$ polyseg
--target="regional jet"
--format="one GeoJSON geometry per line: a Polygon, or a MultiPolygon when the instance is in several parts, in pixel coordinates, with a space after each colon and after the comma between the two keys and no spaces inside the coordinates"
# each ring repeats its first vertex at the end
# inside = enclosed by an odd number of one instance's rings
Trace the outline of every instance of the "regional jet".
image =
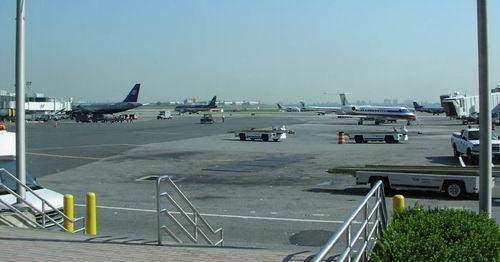
{"type": "Polygon", "coordinates": [[[77,122],[82,122],[97,121],[104,118],[104,114],[112,114],[129,110],[144,105],[137,102],[140,88],[140,84],[135,84],[127,96],[122,102],[110,103],[86,103],[73,105],[71,115],[77,122]]]}
{"type": "Polygon", "coordinates": [[[416,121],[416,114],[405,107],[388,107],[365,105],[361,106],[355,105],[349,105],[345,94],[340,94],[342,105],[341,109],[337,113],[339,118],[354,118],[358,119],[358,124],[362,125],[364,120],[369,121],[375,121],[375,126],[387,122],[395,122],[398,120],[407,120],[407,124],[410,125],[411,121],[416,121]]]}
{"type": "Polygon", "coordinates": [[[315,112],[319,115],[324,115],[328,113],[333,113],[338,111],[342,108],[340,107],[335,107],[317,106],[306,106],[304,102],[302,101],[300,101],[301,106],[300,111],[303,112],[315,112]]]}
{"type": "Polygon", "coordinates": [[[434,115],[438,115],[445,112],[443,107],[429,107],[420,105],[416,102],[415,101],[413,102],[414,108],[415,110],[420,112],[424,112],[431,113],[434,115]]]}
{"type": "Polygon", "coordinates": [[[210,102],[208,104],[204,105],[180,105],[176,107],[175,108],[174,110],[180,113],[189,113],[189,114],[202,112],[203,111],[209,111],[210,109],[217,108],[216,101],[217,96],[214,96],[210,102]]]}

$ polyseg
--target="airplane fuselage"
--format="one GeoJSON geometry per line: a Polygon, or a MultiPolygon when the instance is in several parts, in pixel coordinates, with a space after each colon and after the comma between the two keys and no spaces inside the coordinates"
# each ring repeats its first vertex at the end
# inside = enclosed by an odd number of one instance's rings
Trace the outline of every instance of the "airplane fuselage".
{"type": "Polygon", "coordinates": [[[416,115],[405,107],[389,107],[367,106],[360,106],[350,105],[348,106],[342,106],[340,112],[347,115],[360,116],[367,120],[373,119],[374,120],[395,120],[402,119],[412,121],[416,120],[416,115]]]}
{"type": "Polygon", "coordinates": [[[91,103],[74,105],[72,108],[73,114],[112,114],[121,112],[136,108],[143,105],[141,103],[133,102],[119,102],[117,103],[91,103]]]}
{"type": "Polygon", "coordinates": [[[184,105],[180,106],[176,106],[174,110],[181,113],[196,113],[205,111],[209,111],[212,107],[207,106],[207,105],[184,105]]]}
{"type": "Polygon", "coordinates": [[[441,107],[415,107],[415,110],[421,112],[425,112],[434,114],[438,114],[444,113],[444,109],[441,107]]]}

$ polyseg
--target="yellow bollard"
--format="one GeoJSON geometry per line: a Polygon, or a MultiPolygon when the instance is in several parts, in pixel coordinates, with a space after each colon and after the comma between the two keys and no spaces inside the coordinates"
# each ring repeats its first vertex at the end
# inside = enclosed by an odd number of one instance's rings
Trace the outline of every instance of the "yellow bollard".
{"type": "Polygon", "coordinates": [[[87,192],[87,207],[86,228],[86,233],[90,235],[96,235],[97,232],[96,227],[96,198],[95,193],[91,192],[87,192]]]}
{"type": "Polygon", "coordinates": [[[395,195],[393,198],[393,207],[394,211],[399,212],[399,211],[403,211],[405,207],[405,199],[403,195],[395,195]]]}
{"type": "Polygon", "coordinates": [[[64,197],[64,204],[63,211],[65,215],[70,219],[64,219],[64,228],[69,232],[74,232],[74,222],[73,224],[74,216],[74,202],[73,195],[69,194],[65,194],[64,197]]]}

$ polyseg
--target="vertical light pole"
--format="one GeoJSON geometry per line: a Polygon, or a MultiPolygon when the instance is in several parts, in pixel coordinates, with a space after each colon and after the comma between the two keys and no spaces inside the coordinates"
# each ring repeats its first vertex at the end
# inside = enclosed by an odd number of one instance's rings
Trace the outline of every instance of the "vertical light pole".
{"type": "Polygon", "coordinates": [[[492,190],[491,186],[492,178],[492,171],[491,167],[492,161],[491,134],[491,124],[490,91],[488,87],[488,60],[487,15],[487,0],[477,0],[477,14],[478,36],[478,67],[479,85],[480,121],[480,155],[479,159],[480,163],[480,177],[479,200],[479,212],[485,213],[491,218],[492,194],[492,190]]]}
{"type": "MultiPolygon", "coordinates": [[[[26,182],[26,166],[25,143],[25,69],[24,32],[25,0],[17,0],[16,32],[16,161],[17,177],[24,185],[26,182]]],[[[19,184],[17,186],[17,192],[20,196],[16,202],[19,205],[23,205],[22,200],[26,198],[26,193],[25,188],[19,184]]]]}

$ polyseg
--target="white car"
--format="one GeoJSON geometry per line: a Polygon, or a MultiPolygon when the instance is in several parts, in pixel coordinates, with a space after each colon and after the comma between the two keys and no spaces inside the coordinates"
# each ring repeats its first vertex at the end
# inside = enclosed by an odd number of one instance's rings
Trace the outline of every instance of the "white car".
{"type": "MultiPolygon", "coordinates": [[[[4,187],[5,186],[14,191],[16,190],[16,181],[8,175],[5,171],[15,176],[16,174],[16,165],[15,160],[7,160],[9,161],[2,160],[0,163],[0,181],[4,186],[0,185],[0,199],[5,202],[11,205],[16,204],[16,197],[8,192],[4,187]]],[[[27,173],[26,178],[26,185],[42,198],[55,208],[61,211],[63,210],[64,200],[64,196],[57,192],[45,188],[39,185],[37,181],[27,173]]],[[[63,219],[59,212],[55,211],[49,206],[42,207],[42,201],[27,190],[26,193],[26,201],[41,211],[45,209],[45,213],[58,223],[62,223],[63,219]]],[[[43,217],[41,213],[37,213],[35,215],[38,224],[43,225],[43,217]]],[[[53,222],[46,218],[45,221],[45,227],[55,226],[53,222]]],[[[0,211],[7,209],[9,208],[0,202],[0,211]]]]}

